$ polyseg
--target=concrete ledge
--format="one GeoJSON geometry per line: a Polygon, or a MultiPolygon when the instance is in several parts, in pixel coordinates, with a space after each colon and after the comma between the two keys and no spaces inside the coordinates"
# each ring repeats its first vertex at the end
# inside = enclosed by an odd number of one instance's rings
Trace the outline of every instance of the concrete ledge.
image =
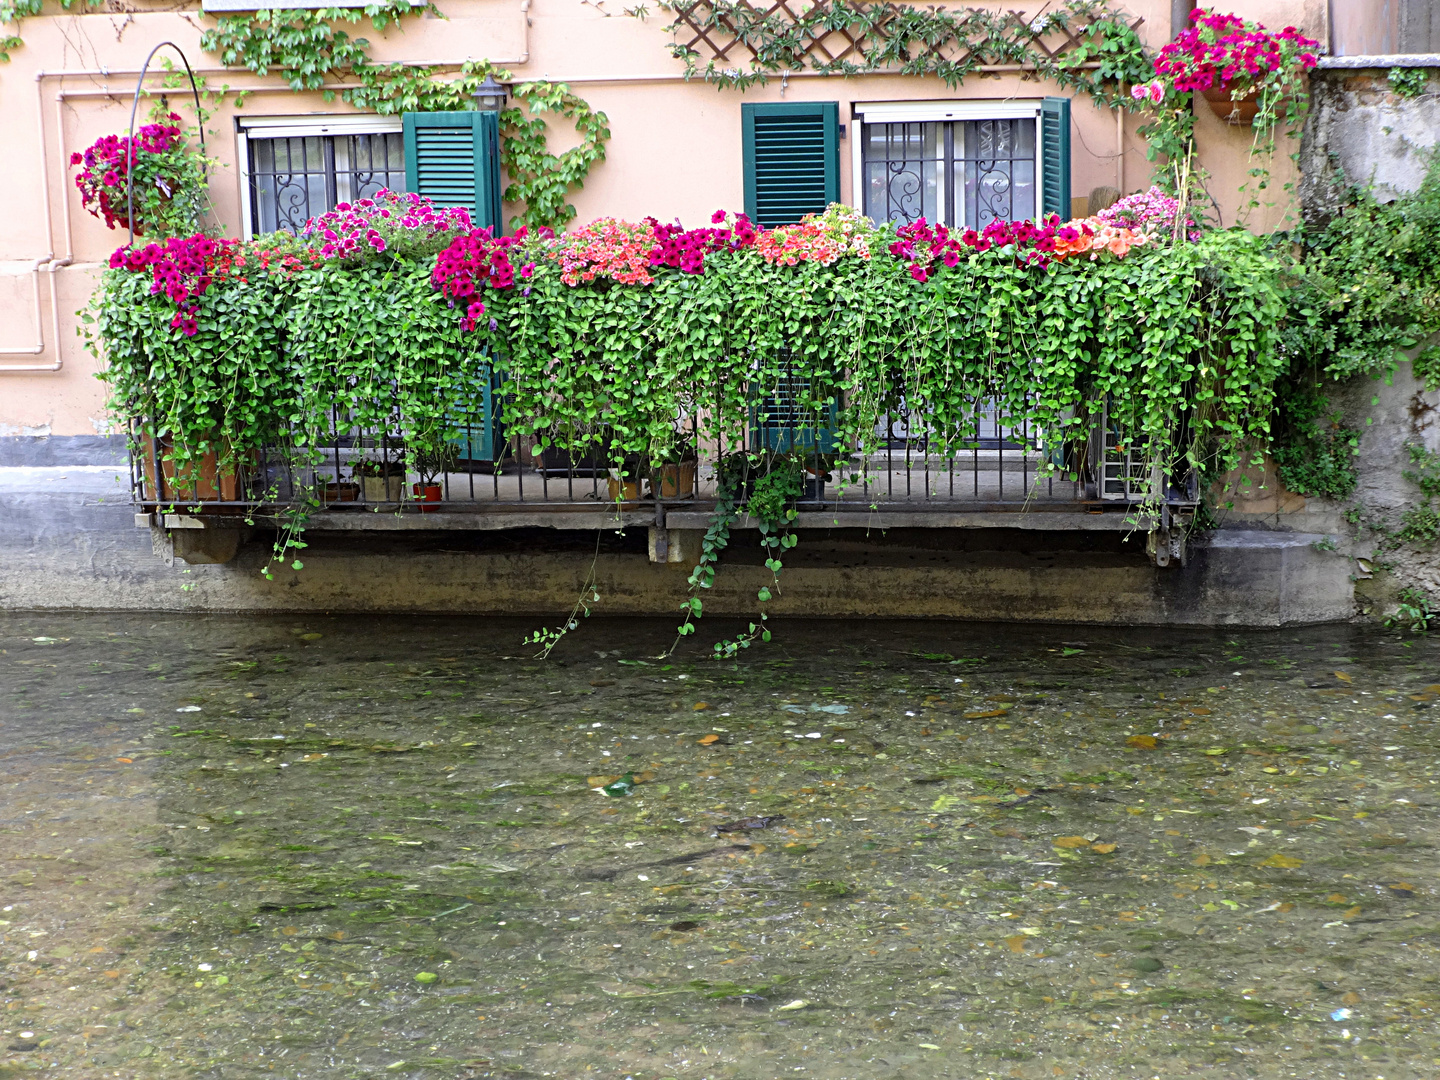
{"type": "MultiPolygon", "coordinates": [[[[201,529],[139,528],[123,468],[0,468],[0,609],[528,613],[547,618],[571,608],[593,566],[602,609],[608,614],[674,614],[683,600],[695,551],[682,543],[674,561],[650,562],[654,509],[535,512],[484,528],[501,515],[320,513],[309,531],[300,572],[277,564],[269,581],[263,574],[274,534],[259,528],[248,542],[238,523],[207,519],[201,529]],[[356,519],[396,525],[387,530],[324,528],[356,519]],[[234,544],[234,562],[204,564],[229,555],[234,544]]],[[[1083,623],[1275,626],[1349,619],[1354,606],[1350,559],[1316,546],[1327,534],[1235,527],[1196,538],[1188,566],[1157,569],[1145,558],[1144,533],[1129,523],[1125,512],[1035,511],[974,515],[808,511],[801,515],[798,547],[787,556],[781,592],[771,609],[777,615],[924,617],[1083,623]],[[979,518],[981,527],[956,528],[957,519],[979,518]]],[[[734,536],[706,602],[707,613],[746,615],[754,612],[756,589],[769,581],[753,531],[734,536]]],[[[671,534],[683,538],[679,522],[709,523],[706,511],[670,511],[671,534]]]]}
{"type": "Polygon", "coordinates": [[[1321,70],[1377,69],[1406,68],[1433,68],[1440,67],[1440,54],[1430,53],[1426,54],[1387,54],[1320,57],[1316,67],[1321,70]]]}
{"type": "MultiPolygon", "coordinates": [[[[533,527],[567,530],[587,530],[655,525],[655,509],[615,511],[612,506],[601,504],[592,509],[557,508],[553,509],[515,510],[501,508],[480,512],[445,509],[431,513],[371,511],[323,511],[312,515],[306,526],[307,532],[365,532],[493,531],[533,527]]],[[[261,524],[267,519],[256,519],[261,524]]]]}
{"type": "Polygon", "coordinates": [[[39,467],[82,465],[128,465],[126,436],[32,436],[0,436],[0,467],[30,466],[39,467]]]}
{"type": "MultiPolygon", "coordinates": [[[[1081,507],[1073,510],[1055,511],[1013,509],[1004,511],[956,511],[944,512],[879,510],[875,511],[827,510],[800,511],[793,525],[800,529],[850,529],[883,530],[908,528],[943,529],[990,529],[1001,528],[1046,531],[1149,531],[1151,519],[1134,517],[1123,511],[1088,512],[1081,507]]],[[[712,517],[710,511],[667,511],[666,526],[673,529],[707,529],[712,517]]],[[[742,514],[732,526],[733,530],[758,529],[758,520],[742,514]]]]}

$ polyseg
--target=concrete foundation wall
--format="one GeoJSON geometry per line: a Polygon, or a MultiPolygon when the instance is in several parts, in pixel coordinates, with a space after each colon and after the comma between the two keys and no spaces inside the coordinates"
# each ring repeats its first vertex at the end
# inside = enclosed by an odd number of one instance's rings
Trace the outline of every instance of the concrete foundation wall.
{"type": "MultiPolygon", "coordinates": [[[[391,536],[309,533],[301,570],[276,569],[273,581],[262,576],[270,538],[259,533],[226,565],[170,565],[156,553],[150,530],[135,528],[121,469],[73,468],[0,469],[0,609],[528,613],[552,622],[571,609],[593,565],[600,609],[609,614],[675,614],[687,591],[688,565],[650,563],[644,528],[600,534],[584,534],[539,530],[478,534],[409,533],[391,536]]],[[[890,616],[1113,624],[1280,625],[1348,619],[1353,607],[1349,560],[1314,546],[1322,536],[1249,529],[1221,531],[1197,543],[1185,568],[1157,569],[1145,558],[1143,535],[948,529],[865,534],[862,530],[806,530],[783,572],[781,596],[770,606],[773,615],[890,616]]],[[[769,579],[753,534],[738,533],[705,600],[708,614],[753,615],[756,590],[769,579]]]]}

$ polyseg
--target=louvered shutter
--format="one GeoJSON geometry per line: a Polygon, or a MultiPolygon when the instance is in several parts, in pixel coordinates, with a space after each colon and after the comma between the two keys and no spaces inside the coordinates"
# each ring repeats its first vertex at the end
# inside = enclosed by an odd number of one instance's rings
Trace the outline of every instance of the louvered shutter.
{"type": "Polygon", "coordinates": [[[1064,220],[1071,218],[1071,140],[1070,99],[1063,97],[1045,97],[1043,101],[1040,121],[1041,131],[1041,163],[1042,167],[1041,202],[1042,215],[1057,214],[1064,220]]]}
{"type": "Polygon", "coordinates": [[[408,190],[424,195],[439,207],[464,207],[469,210],[475,226],[494,229],[498,236],[502,230],[500,192],[498,117],[496,113],[483,111],[408,113],[403,115],[406,178],[408,190]]]}
{"type": "Polygon", "coordinates": [[[828,204],[839,201],[838,102],[768,103],[742,104],[742,127],[745,212],[759,225],[771,227],[798,222],[805,214],[823,212],[828,204]]]}

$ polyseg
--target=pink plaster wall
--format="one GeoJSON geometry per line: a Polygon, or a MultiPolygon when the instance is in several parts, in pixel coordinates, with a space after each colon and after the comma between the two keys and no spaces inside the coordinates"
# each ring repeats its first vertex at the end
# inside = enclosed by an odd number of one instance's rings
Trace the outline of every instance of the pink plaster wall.
{"type": "MultiPolygon", "coordinates": [[[[163,40],[175,41],[212,85],[254,89],[237,111],[233,95],[210,123],[212,154],[222,162],[210,188],[217,220],[233,235],[240,223],[234,116],[297,115],[351,111],[316,94],[293,94],[274,75],[263,80],[246,71],[223,71],[198,46],[205,15],[189,11],[44,16],[23,21],[24,43],[0,69],[0,134],[7,149],[3,192],[8,213],[0,237],[0,351],[29,348],[43,335],[42,353],[0,352],[0,368],[61,363],[59,371],[0,373],[0,433],[92,434],[106,429],[102,385],[93,377],[98,365],[76,339],[76,312],[86,301],[101,263],[124,239],[82,210],[70,181],[69,154],[104,134],[125,131],[136,73],[150,47],[163,40]],[[36,325],[35,289],[42,300],[36,325]]],[[[508,64],[517,77],[562,80],[611,119],[607,159],[572,198],[582,222],[601,215],[674,217],[699,225],[716,209],[741,207],[740,102],[838,100],[848,136],[841,146],[842,199],[851,199],[849,102],[864,101],[1038,97],[1057,89],[1012,75],[972,79],[952,93],[937,79],[876,75],[849,79],[799,76],[741,93],[683,81],[681,64],[669,56],[661,14],[641,22],[577,0],[532,0],[526,27],[519,0],[441,0],[448,19],[421,18],[370,37],[376,59],[440,62],[489,57],[508,64]]],[[[1073,190],[1082,197],[1097,185],[1121,185],[1126,192],[1147,186],[1150,169],[1132,116],[1118,144],[1116,118],[1078,95],[1073,101],[1073,190]]],[[[1200,105],[1199,152],[1225,225],[1236,221],[1251,132],[1227,127],[1200,105]]],[[[1244,0],[1232,9],[1276,27],[1292,23],[1323,39],[1325,0],[1244,0]]],[[[1266,201],[1246,222],[1254,229],[1274,228],[1289,213],[1290,146],[1282,146],[1266,201]]],[[[1155,47],[1169,39],[1170,0],[1130,0],[1129,9],[1146,18],[1143,34],[1155,47]]],[[[554,129],[551,145],[563,147],[572,133],[554,129]]]]}

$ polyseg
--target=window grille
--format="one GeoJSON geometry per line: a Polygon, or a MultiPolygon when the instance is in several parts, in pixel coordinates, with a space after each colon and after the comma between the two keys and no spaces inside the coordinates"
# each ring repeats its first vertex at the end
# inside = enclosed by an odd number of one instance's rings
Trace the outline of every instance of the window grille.
{"type": "Polygon", "coordinates": [[[406,185],[403,135],[399,132],[329,135],[264,137],[255,131],[248,136],[251,218],[253,234],[281,231],[298,233],[307,220],[333,209],[337,204],[371,196],[380,190],[405,191],[406,185]]]}
{"type": "Polygon", "coordinates": [[[1035,218],[1037,211],[1036,120],[1022,118],[951,121],[903,121],[863,123],[862,160],[864,212],[879,225],[886,222],[912,223],[922,216],[929,221],[982,231],[991,221],[1035,218]]]}

